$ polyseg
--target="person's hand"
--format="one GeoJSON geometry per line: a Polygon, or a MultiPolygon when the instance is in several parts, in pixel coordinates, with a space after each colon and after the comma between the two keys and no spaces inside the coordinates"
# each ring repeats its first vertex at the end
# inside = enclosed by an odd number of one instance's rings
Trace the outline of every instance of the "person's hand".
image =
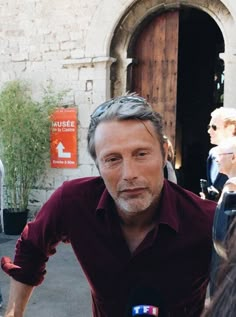
{"type": "Polygon", "coordinates": [[[209,188],[208,186],[208,192],[213,192],[217,194],[219,194],[219,192],[212,184],[209,188]]]}
{"type": "Polygon", "coordinates": [[[208,188],[208,198],[211,200],[218,201],[218,200],[220,196],[220,192],[212,185],[209,187],[208,188]]]}
{"type": "Polygon", "coordinates": [[[202,200],[203,198],[205,201],[206,197],[206,196],[203,192],[199,192],[199,194],[202,200]]]}

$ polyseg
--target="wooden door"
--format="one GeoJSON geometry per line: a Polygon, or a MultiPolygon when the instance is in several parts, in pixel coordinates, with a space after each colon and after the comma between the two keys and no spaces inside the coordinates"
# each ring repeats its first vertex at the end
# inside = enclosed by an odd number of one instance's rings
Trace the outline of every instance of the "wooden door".
{"type": "Polygon", "coordinates": [[[177,93],[177,75],[178,53],[178,39],[179,17],[179,10],[175,11],[169,11],[153,18],[142,30],[136,38],[135,43],[132,49],[132,53],[135,62],[132,65],[130,77],[131,84],[129,83],[132,91],[136,92],[148,100],[155,110],[161,114],[163,118],[165,132],[175,146],[176,115],[177,93]]]}

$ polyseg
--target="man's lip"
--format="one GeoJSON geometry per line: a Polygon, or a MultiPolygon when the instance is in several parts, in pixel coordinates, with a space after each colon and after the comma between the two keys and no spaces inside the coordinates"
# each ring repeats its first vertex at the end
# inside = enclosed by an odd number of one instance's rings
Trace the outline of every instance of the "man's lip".
{"type": "Polygon", "coordinates": [[[145,190],[145,188],[143,187],[140,187],[136,188],[126,188],[119,191],[122,193],[134,193],[145,190]]]}

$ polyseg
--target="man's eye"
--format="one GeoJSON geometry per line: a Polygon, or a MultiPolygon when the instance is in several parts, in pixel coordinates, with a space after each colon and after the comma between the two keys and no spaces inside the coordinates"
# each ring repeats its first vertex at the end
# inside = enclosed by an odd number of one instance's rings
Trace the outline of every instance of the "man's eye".
{"type": "Polygon", "coordinates": [[[116,157],[112,157],[108,158],[104,161],[107,162],[114,162],[118,160],[118,158],[116,157]]]}
{"type": "Polygon", "coordinates": [[[113,166],[119,163],[120,162],[120,158],[118,157],[109,157],[104,160],[104,164],[109,167],[113,166]]]}
{"type": "Polygon", "coordinates": [[[138,158],[139,157],[143,157],[147,155],[148,153],[145,151],[141,151],[137,153],[138,158]]]}

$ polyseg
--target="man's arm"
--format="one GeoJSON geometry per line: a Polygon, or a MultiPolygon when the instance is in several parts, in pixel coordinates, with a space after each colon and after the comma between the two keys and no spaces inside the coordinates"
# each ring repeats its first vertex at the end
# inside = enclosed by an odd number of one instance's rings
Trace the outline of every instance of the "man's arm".
{"type": "Polygon", "coordinates": [[[24,284],[15,280],[11,278],[10,288],[9,299],[6,312],[4,316],[5,317],[23,317],[26,306],[33,291],[34,287],[29,285],[24,284]]]}

